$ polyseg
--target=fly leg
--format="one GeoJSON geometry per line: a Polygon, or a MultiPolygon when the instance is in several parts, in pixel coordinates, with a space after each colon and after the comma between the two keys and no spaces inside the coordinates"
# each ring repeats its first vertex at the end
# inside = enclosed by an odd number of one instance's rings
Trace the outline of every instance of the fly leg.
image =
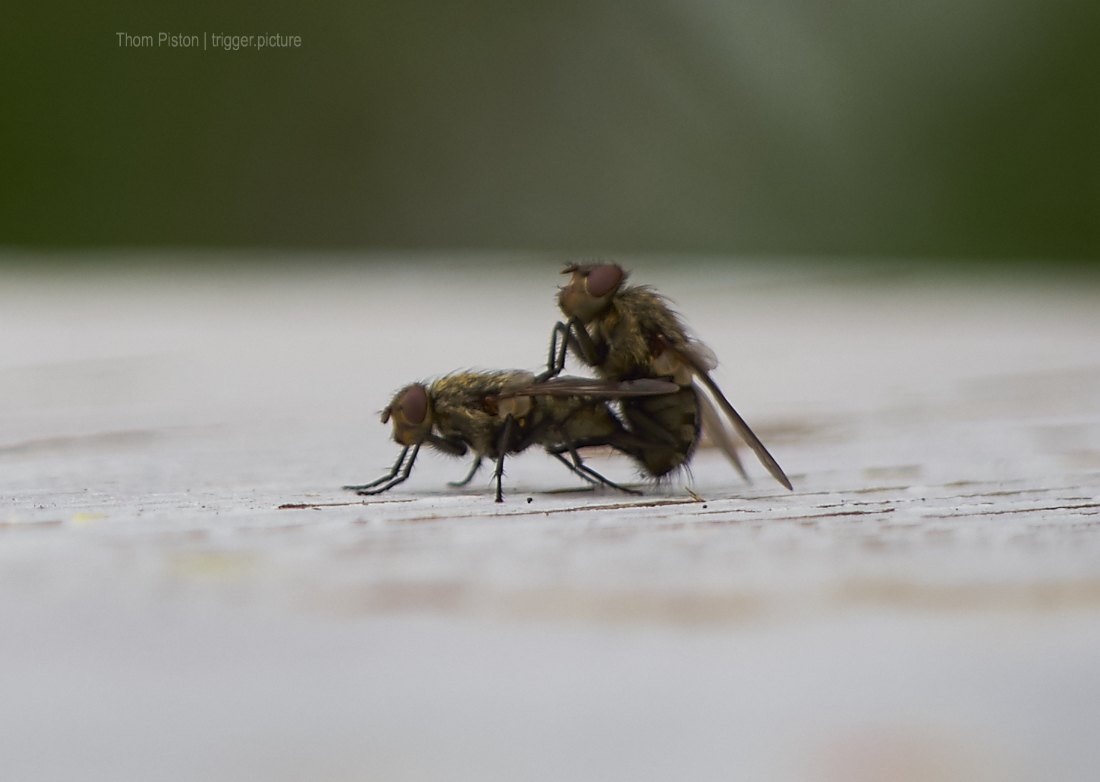
{"type": "Polygon", "coordinates": [[[405,446],[400,453],[397,460],[388,474],[370,483],[362,485],[348,485],[341,487],[345,490],[357,491],[372,488],[387,481],[392,480],[399,472],[409,450],[409,446],[405,446]]]}
{"type": "Polygon", "coordinates": [[[418,454],[420,443],[413,447],[404,469],[399,469],[408,447],[403,452],[390,475],[385,476],[382,480],[373,482],[362,487],[344,487],[350,489],[355,489],[359,495],[366,496],[380,494],[405,481],[409,476],[418,454]],[[384,483],[381,487],[375,488],[379,483],[384,483]]]}
{"type": "Polygon", "coordinates": [[[584,464],[580,459],[579,455],[574,451],[572,455],[578,472],[589,475],[601,484],[618,490],[628,494],[637,495],[643,495],[641,491],[620,485],[608,479],[593,469],[584,464]]]}
{"type": "Polygon", "coordinates": [[[448,482],[447,485],[453,488],[458,488],[466,486],[473,478],[480,468],[482,463],[482,457],[478,456],[474,461],[469,472],[462,481],[452,482],[448,482]]]}
{"type": "Polygon", "coordinates": [[[606,347],[602,352],[596,345],[579,319],[573,317],[567,323],[557,322],[554,327],[546,371],[536,377],[536,382],[542,382],[561,373],[564,368],[567,355],[570,349],[588,366],[598,366],[606,356],[606,347]]]}
{"type": "Polygon", "coordinates": [[[549,451],[550,455],[551,455],[562,463],[565,467],[588,483],[597,486],[601,483],[576,468],[576,466],[559,453],[553,451],[549,451]]]}
{"type": "Polygon", "coordinates": [[[556,456],[576,473],[590,482],[596,483],[625,492],[629,494],[642,495],[641,491],[622,486],[608,479],[593,469],[584,464],[572,441],[567,441],[567,445],[550,450],[551,454],[556,456]],[[567,450],[572,458],[572,465],[560,455],[567,450]]]}
{"type": "Polygon", "coordinates": [[[558,321],[553,329],[546,371],[536,377],[535,382],[542,382],[559,374],[563,371],[567,353],[569,348],[570,326],[558,321]],[[559,350],[559,334],[562,337],[559,350]]]}
{"type": "MultiPolygon", "coordinates": [[[[587,365],[595,367],[603,363],[607,355],[608,347],[604,344],[601,350],[592,339],[586,327],[575,315],[569,321],[566,326],[568,347],[572,348],[575,354],[587,365]]],[[[564,366],[564,347],[563,349],[562,366],[564,366]]]]}
{"type": "Polygon", "coordinates": [[[512,415],[508,415],[505,420],[504,428],[498,444],[498,454],[495,472],[496,489],[495,502],[499,503],[503,503],[502,485],[502,481],[504,458],[511,435],[515,420],[512,415]]]}

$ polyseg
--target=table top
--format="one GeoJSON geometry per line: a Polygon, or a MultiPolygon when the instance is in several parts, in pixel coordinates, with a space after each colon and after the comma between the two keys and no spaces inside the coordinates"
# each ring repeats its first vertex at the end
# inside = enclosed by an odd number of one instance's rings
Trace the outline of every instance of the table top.
{"type": "Polygon", "coordinates": [[[402,255],[364,259],[326,257],[196,266],[153,262],[121,268],[0,268],[0,678],[0,731],[12,750],[0,754],[0,769],[24,779],[280,779],[284,778],[489,779],[1087,779],[1100,760],[1094,737],[1100,710],[1100,286],[1086,279],[919,273],[900,265],[636,260],[631,281],[656,286],[721,361],[714,378],[793,479],[787,493],[744,451],[752,483],[744,484],[709,442],[698,449],[689,471],[659,486],[640,479],[628,459],[596,451],[589,462],[609,477],[641,488],[641,497],[590,489],[537,448],[506,462],[505,503],[494,504],[488,469],[462,490],[448,488],[469,462],[440,455],[422,456],[409,481],[378,497],[360,498],[339,487],[381,476],[399,452],[377,415],[400,386],[462,369],[540,368],[555,318],[556,265],[493,258],[402,255]]]}

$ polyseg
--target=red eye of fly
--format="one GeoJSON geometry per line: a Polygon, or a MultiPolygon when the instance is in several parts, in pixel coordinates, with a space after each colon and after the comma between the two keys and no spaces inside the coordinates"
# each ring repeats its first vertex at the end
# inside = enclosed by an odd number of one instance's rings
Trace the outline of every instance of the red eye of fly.
{"type": "Polygon", "coordinates": [[[428,404],[426,389],[420,385],[413,385],[408,388],[401,397],[400,406],[404,418],[412,425],[418,425],[422,423],[426,416],[428,404]]]}
{"type": "Polygon", "coordinates": [[[601,298],[613,292],[621,283],[623,279],[623,271],[617,264],[606,264],[594,267],[587,277],[586,286],[588,293],[595,298],[601,298]]]}

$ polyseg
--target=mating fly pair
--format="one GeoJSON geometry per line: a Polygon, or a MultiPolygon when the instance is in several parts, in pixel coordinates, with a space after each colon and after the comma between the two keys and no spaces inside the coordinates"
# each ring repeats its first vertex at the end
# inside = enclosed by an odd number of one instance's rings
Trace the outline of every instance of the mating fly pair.
{"type": "Polygon", "coordinates": [[[623,286],[626,274],[617,264],[571,265],[564,270],[573,277],[559,293],[559,305],[567,320],[554,326],[547,370],[537,377],[525,372],[461,373],[445,377],[427,386],[415,383],[399,391],[382,415],[382,422],[392,421],[394,440],[404,447],[389,474],[369,484],[344,487],[363,495],[380,494],[407,479],[422,445],[459,457],[472,450],[475,458],[467,477],[451,486],[467,485],[487,457],[495,460],[496,502],[502,502],[503,458],[538,444],[586,482],[638,493],[610,481],[583,463],[578,448],[607,445],[632,457],[646,475],[658,479],[688,464],[704,428],[746,480],[733,440],[703,388],[711,393],[737,432],[776,479],[790,490],[790,483],[776,461],[726,399],[708,372],[717,364],[708,348],[686,337],[685,329],[663,298],[648,288],[623,286]],[[570,352],[601,376],[598,380],[559,376],[570,352]],[[621,418],[610,406],[617,403],[621,418]]]}

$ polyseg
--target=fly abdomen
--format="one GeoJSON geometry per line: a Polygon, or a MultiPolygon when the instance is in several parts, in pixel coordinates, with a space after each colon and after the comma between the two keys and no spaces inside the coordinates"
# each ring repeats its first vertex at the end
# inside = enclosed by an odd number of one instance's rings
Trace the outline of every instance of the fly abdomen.
{"type": "Polygon", "coordinates": [[[622,400],[622,412],[627,427],[635,439],[627,451],[644,466],[645,471],[658,479],[683,466],[689,459],[699,438],[700,428],[699,408],[695,390],[689,386],[677,392],[658,396],[622,400]]]}

